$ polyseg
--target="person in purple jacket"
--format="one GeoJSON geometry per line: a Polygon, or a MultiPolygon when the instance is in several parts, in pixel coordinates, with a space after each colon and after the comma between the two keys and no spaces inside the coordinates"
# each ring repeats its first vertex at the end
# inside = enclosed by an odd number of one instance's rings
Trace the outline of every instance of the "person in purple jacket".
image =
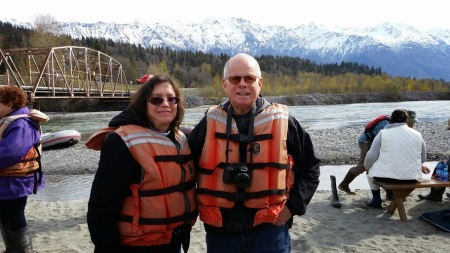
{"type": "Polygon", "coordinates": [[[45,184],[41,166],[41,152],[40,143],[41,133],[39,123],[47,121],[49,117],[37,110],[29,110],[26,106],[27,98],[21,88],[13,86],[0,86],[0,228],[5,246],[5,252],[33,252],[31,239],[28,233],[28,229],[25,214],[25,208],[27,201],[28,195],[34,193],[43,188],[45,184]]]}

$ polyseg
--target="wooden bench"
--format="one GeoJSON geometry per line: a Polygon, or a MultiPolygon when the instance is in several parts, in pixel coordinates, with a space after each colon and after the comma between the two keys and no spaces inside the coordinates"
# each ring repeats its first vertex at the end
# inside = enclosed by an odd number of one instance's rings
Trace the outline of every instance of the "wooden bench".
{"type": "Polygon", "coordinates": [[[386,190],[393,190],[393,197],[388,208],[387,213],[394,214],[396,209],[398,210],[399,214],[401,220],[405,222],[407,221],[407,217],[405,209],[403,202],[406,198],[414,189],[419,188],[442,187],[450,187],[450,181],[443,181],[432,179],[423,179],[425,180],[420,180],[413,182],[394,182],[396,183],[390,182],[383,182],[375,180],[374,179],[374,183],[386,190]]]}

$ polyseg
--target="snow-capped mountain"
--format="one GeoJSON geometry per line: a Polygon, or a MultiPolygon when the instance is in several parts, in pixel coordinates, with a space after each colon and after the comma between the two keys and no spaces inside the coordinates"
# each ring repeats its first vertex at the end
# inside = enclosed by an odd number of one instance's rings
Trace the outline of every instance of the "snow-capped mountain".
{"type": "MultiPolygon", "coordinates": [[[[162,23],[153,23],[149,24],[137,23],[122,24],[98,22],[94,23],[82,23],[78,22],[62,23],[63,32],[75,38],[88,37],[101,37],[119,42],[131,43],[145,47],[166,47],[176,50],[184,50],[199,51],[216,54],[223,53],[231,55],[240,52],[246,52],[254,56],[267,55],[279,55],[306,58],[319,63],[339,63],[343,61],[360,63],[375,67],[380,67],[391,76],[442,79],[450,82],[450,30],[438,29],[423,31],[404,24],[385,23],[375,26],[360,28],[337,27],[329,28],[311,23],[292,28],[288,28],[280,26],[263,26],[240,18],[228,19],[207,19],[200,23],[186,23],[177,21],[162,23]]],[[[31,24],[8,20],[9,22],[31,28],[31,24]]]]}

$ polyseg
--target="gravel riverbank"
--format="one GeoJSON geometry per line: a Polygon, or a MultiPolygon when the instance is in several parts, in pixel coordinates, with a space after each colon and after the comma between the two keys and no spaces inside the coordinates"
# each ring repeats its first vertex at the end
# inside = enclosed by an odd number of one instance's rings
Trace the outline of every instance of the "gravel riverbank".
{"type": "MultiPolygon", "coordinates": [[[[362,131],[361,127],[347,127],[343,128],[326,129],[322,130],[306,129],[311,136],[316,154],[322,161],[322,165],[334,165],[357,164],[359,156],[359,149],[357,143],[357,139],[362,131]]],[[[85,143],[81,142],[71,147],[52,150],[44,150],[42,163],[45,174],[61,174],[65,175],[78,174],[90,174],[95,173],[98,164],[100,153],[86,148],[85,143]]],[[[432,161],[443,160],[450,156],[450,131],[446,131],[447,122],[420,122],[414,128],[422,133],[427,146],[427,160],[432,161]]]]}

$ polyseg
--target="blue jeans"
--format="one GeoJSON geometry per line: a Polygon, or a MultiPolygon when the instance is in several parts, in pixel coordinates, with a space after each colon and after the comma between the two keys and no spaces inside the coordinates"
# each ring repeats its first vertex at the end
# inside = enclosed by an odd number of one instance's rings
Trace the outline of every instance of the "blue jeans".
{"type": "Polygon", "coordinates": [[[229,252],[238,253],[288,253],[291,251],[291,247],[289,229],[287,225],[277,226],[270,224],[265,224],[247,233],[237,234],[228,234],[206,233],[207,253],[231,253],[229,252]]]}

